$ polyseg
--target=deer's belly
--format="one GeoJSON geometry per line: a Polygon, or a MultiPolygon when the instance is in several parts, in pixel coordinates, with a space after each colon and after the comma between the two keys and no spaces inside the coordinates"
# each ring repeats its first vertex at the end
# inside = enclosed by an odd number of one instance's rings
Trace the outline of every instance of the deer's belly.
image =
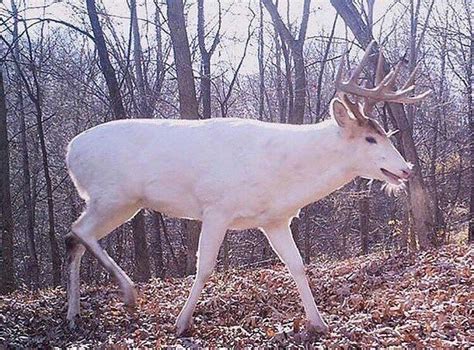
{"type": "Polygon", "coordinates": [[[233,214],[231,223],[229,228],[238,230],[254,228],[263,228],[270,225],[284,221],[287,221],[299,214],[299,208],[295,208],[295,206],[283,201],[273,200],[267,200],[260,198],[246,203],[247,205],[236,209],[233,214]]]}
{"type": "Polygon", "coordinates": [[[194,219],[198,220],[202,219],[203,208],[195,196],[192,195],[184,189],[174,189],[169,187],[156,192],[152,194],[148,193],[143,200],[143,207],[149,208],[162,213],[170,217],[194,219]]]}
{"type": "Polygon", "coordinates": [[[167,185],[162,185],[164,181],[149,181],[145,193],[144,206],[164,213],[168,216],[203,220],[203,213],[210,212],[225,217],[229,223],[229,228],[238,230],[262,227],[284,220],[288,220],[298,214],[299,207],[296,207],[294,201],[290,200],[283,189],[277,191],[273,190],[278,185],[257,181],[251,181],[247,179],[231,183],[221,182],[210,179],[202,178],[198,185],[191,183],[167,182],[167,185]]]}

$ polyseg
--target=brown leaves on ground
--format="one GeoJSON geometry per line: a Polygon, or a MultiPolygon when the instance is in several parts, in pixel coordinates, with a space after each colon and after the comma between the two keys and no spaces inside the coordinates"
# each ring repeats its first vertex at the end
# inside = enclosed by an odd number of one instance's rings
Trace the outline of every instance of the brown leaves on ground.
{"type": "Polygon", "coordinates": [[[65,322],[66,306],[66,294],[63,288],[45,290],[35,293],[19,292],[0,299],[0,345],[40,347],[51,346],[83,346],[114,345],[155,347],[171,345],[196,346],[294,345],[321,344],[337,348],[407,346],[421,348],[467,348],[474,344],[474,248],[452,245],[438,250],[411,255],[403,254],[390,256],[379,254],[333,263],[311,265],[307,271],[316,301],[331,330],[327,336],[313,336],[305,331],[303,310],[294,284],[285,269],[279,265],[271,269],[236,270],[215,274],[206,285],[194,315],[194,327],[191,338],[175,338],[174,322],[192,284],[192,278],[157,280],[139,287],[139,301],[136,312],[130,313],[125,310],[114,286],[82,287],[82,316],[75,331],[69,331],[65,322]]]}

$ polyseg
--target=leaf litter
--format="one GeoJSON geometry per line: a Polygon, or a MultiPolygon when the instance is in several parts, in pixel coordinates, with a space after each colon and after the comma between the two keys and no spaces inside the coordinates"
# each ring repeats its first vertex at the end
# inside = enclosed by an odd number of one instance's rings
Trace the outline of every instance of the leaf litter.
{"type": "Polygon", "coordinates": [[[305,330],[304,312],[294,283],[282,264],[258,269],[234,269],[214,274],[206,284],[194,314],[194,325],[189,337],[176,338],[174,330],[174,323],[192,284],[192,278],[168,278],[138,285],[139,298],[136,310],[131,312],[124,308],[117,287],[111,284],[99,286],[81,286],[81,316],[74,331],[68,329],[66,319],[66,293],[63,287],[32,292],[21,291],[0,298],[0,347],[94,347],[98,346],[155,347],[177,346],[184,347],[218,346],[239,347],[258,345],[294,347],[304,347],[310,345],[344,349],[351,348],[407,347],[414,348],[469,348],[474,346],[474,250],[472,246],[449,245],[436,250],[415,253],[375,254],[336,262],[316,263],[306,267],[315,300],[330,327],[330,333],[326,335],[312,335],[305,330]]]}

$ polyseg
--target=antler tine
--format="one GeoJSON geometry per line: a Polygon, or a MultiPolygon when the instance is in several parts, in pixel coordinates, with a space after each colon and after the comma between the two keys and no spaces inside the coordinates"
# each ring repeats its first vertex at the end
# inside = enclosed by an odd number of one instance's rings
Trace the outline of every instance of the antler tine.
{"type": "Polygon", "coordinates": [[[392,99],[408,97],[406,96],[411,93],[415,88],[415,86],[413,85],[403,90],[393,91],[391,91],[392,99]]]}
{"type": "Polygon", "coordinates": [[[414,80],[415,82],[416,75],[420,66],[420,63],[418,63],[413,70],[408,79],[406,83],[403,85],[402,90],[407,88],[408,87],[412,85],[414,85],[414,80]]]}
{"type": "MultiPolygon", "coordinates": [[[[413,70],[405,84],[403,86],[401,90],[406,91],[410,91],[414,90],[415,86],[415,81],[416,75],[420,67],[420,63],[418,63],[413,70]]],[[[405,96],[399,100],[401,104],[402,103],[409,104],[416,103],[422,100],[431,94],[432,90],[430,89],[426,91],[425,92],[415,96],[409,97],[405,97],[405,96]]]]}
{"type": "MultiPolygon", "coordinates": [[[[373,109],[374,108],[377,101],[374,99],[369,98],[364,96],[363,98],[362,96],[362,109],[365,115],[369,115],[370,113],[373,109]]],[[[378,90],[377,86],[372,89],[368,88],[369,82],[367,81],[366,80],[363,84],[363,88],[367,90],[371,90],[376,94],[380,93],[380,88],[378,92],[377,90],[378,90]]]]}
{"type": "Polygon", "coordinates": [[[384,74],[383,69],[384,63],[384,59],[383,52],[382,48],[380,48],[379,53],[379,57],[377,63],[376,73],[375,78],[375,85],[378,85],[383,80],[384,74]]]}
{"type": "Polygon", "coordinates": [[[405,97],[397,98],[394,102],[407,104],[411,104],[419,102],[428,96],[432,93],[432,90],[430,89],[418,95],[410,97],[405,97]]]}
{"type": "MultiPolygon", "coordinates": [[[[347,82],[342,81],[345,53],[338,69],[336,77],[336,88],[341,95],[350,94],[355,96],[364,100],[363,107],[364,113],[368,114],[372,110],[376,103],[384,101],[389,102],[410,104],[418,102],[427,97],[432,92],[429,90],[419,95],[409,96],[415,88],[415,77],[419,66],[417,65],[401,89],[393,89],[402,67],[402,62],[400,62],[384,77],[384,58],[382,50],[380,50],[375,73],[375,86],[370,88],[363,84],[361,85],[358,81],[363,68],[367,61],[376,41],[372,41],[366,49],[362,59],[347,82]]],[[[354,105],[352,102],[349,107],[357,113],[359,112],[359,105],[354,105]]]]}
{"type": "Polygon", "coordinates": [[[360,120],[365,121],[367,118],[361,112],[359,107],[359,103],[356,101],[357,102],[352,102],[349,97],[345,94],[343,94],[342,97],[343,102],[348,106],[354,116],[357,120],[360,120]]]}
{"type": "Polygon", "coordinates": [[[385,77],[381,83],[381,85],[382,85],[387,88],[391,88],[394,84],[396,81],[396,77],[397,79],[401,66],[401,62],[397,64],[394,69],[391,70],[389,74],[385,77]]]}
{"type": "Polygon", "coordinates": [[[354,71],[349,81],[352,82],[356,82],[359,77],[361,72],[364,67],[364,65],[368,59],[368,57],[369,57],[376,40],[372,40],[365,50],[364,55],[360,62],[354,71]]]}
{"type": "Polygon", "coordinates": [[[366,99],[366,101],[363,105],[363,110],[366,115],[369,115],[375,106],[376,103],[377,102],[372,100],[366,99]]]}
{"type": "Polygon", "coordinates": [[[341,59],[336,75],[335,81],[336,89],[339,89],[342,84],[342,75],[343,69],[345,65],[345,58],[347,54],[347,52],[346,52],[342,55],[341,59]]]}

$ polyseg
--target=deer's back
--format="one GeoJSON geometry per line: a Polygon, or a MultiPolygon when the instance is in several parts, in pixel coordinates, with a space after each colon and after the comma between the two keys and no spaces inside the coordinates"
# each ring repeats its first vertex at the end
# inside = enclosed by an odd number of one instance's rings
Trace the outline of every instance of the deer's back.
{"type": "Polygon", "coordinates": [[[208,206],[219,206],[244,217],[254,214],[269,206],[274,198],[275,188],[281,187],[283,167],[291,148],[286,142],[289,133],[297,128],[242,119],[214,119],[202,121],[158,120],[135,119],[110,122],[85,131],[72,140],[68,148],[67,161],[69,171],[82,197],[87,198],[113,194],[119,198],[143,201],[143,205],[177,216],[199,218],[208,206]]]}

